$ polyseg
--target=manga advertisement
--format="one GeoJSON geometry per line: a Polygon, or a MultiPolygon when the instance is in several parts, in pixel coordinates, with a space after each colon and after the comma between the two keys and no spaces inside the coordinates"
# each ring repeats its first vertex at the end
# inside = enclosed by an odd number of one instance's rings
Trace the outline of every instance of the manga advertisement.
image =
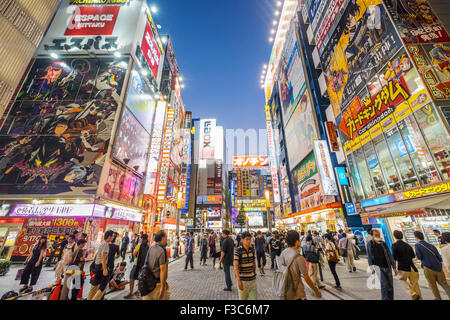
{"type": "Polygon", "coordinates": [[[78,195],[95,194],[111,136],[112,129],[127,67],[127,63],[123,61],[114,61],[107,59],[74,59],[61,60],[37,59],[31,68],[26,79],[11,108],[5,117],[0,133],[0,192],[11,194],[65,194],[78,195]]]}
{"type": "MultiPolygon", "coordinates": [[[[64,237],[66,233],[73,234],[74,230],[82,231],[85,219],[80,217],[64,218],[48,218],[40,217],[38,218],[28,218],[24,224],[17,238],[14,250],[12,256],[15,257],[27,257],[31,252],[34,246],[43,233],[48,235],[48,239],[52,244],[58,237],[64,237]]],[[[48,250],[47,255],[50,254],[48,250]]]]}
{"type": "Polygon", "coordinates": [[[408,44],[421,43],[431,43],[450,42],[450,38],[449,35],[439,20],[433,12],[427,0],[383,0],[396,25],[401,38],[408,44]]]}
{"type": "Polygon", "coordinates": [[[98,196],[111,200],[115,200],[128,205],[136,206],[140,206],[142,198],[141,186],[142,187],[141,179],[132,173],[127,171],[123,168],[112,163],[108,160],[105,164],[104,168],[106,176],[104,181],[98,191],[98,196]]]}
{"type": "Polygon", "coordinates": [[[130,111],[137,119],[142,125],[149,134],[153,133],[152,132],[152,128],[155,112],[155,100],[154,100],[150,90],[137,70],[136,66],[133,66],[131,74],[129,87],[126,100],[126,104],[130,111]]]}
{"type": "Polygon", "coordinates": [[[290,166],[295,167],[313,148],[313,141],[318,138],[318,132],[316,122],[308,92],[306,90],[301,98],[299,104],[295,110],[286,126],[286,139],[287,143],[286,145],[290,166]]]}
{"type": "Polygon", "coordinates": [[[335,116],[345,109],[357,93],[364,87],[365,83],[377,73],[382,67],[402,46],[401,41],[396,32],[383,5],[381,0],[351,0],[348,5],[320,58],[325,71],[329,95],[335,116]]]}
{"type": "Polygon", "coordinates": [[[278,80],[280,96],[284,119],[285,125],[289,120],[300,100],[306,87],[303,67],[295,32],[295,23],[291,23],[290,29],[288,33],[283,53],[280,59],[278,80]]]}
{"type": "Polygon", "coordinates": [[[150,141],[150,136],[127,108],[123,108],[122,118],[118,129],[112,152],[112,157],[113,157],[138,173],[142,175],[144,174],[146,167],[146,157],[147,151],[150,141]]]}

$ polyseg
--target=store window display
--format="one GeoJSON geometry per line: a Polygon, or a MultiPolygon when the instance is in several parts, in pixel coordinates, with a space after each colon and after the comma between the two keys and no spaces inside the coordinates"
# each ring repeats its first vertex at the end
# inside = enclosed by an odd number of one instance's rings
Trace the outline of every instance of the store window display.
{"type": "Polygon", "coordinates": [[[373,141],[374,146],[381,166],[385,175],[389,188],[389,193],[392,193],[403,189],[401,180],[399,179],[399,175],[392,159],[389,153],[389,150],[383,135],[378,135],[373,141]]]}
{"type": "Polygon", "coordinates": [[[356,201],[360,201],[364,199],[364,194],[361,181],[359,177],[358,171],[354,162],[353,155],[349,155],[347,158],[348,168],[349,166],[349,171],[352,173],[351,176],[352,181],[353,185],[353,189],[355,193],[355,195],[356,201]]]}
{"type": "Polygon", "coordinates": [[[377,195],[382,195],[387,193],[387,189],[385,181],[375,150],[370,140],[365,146],[364,144],[363,150],[365,154],[372,179],[377,195]]]}
{"type": "Polygon", "coordinates": [[[362,181],[362,185],[366,198],[371,198],[376,196],[376,194],[373,186],[371,180],[370,175],[368,170],[364,153],[362,149],[362,147],[354,152],[355,161],[357,166],[358,172],[362,181]]]}

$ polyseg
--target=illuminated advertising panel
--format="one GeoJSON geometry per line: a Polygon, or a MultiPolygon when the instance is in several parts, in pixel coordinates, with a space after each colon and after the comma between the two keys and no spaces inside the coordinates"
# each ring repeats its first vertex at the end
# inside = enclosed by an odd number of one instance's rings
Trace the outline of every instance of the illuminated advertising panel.
{"type": "Polygon", "coordinates": [[[315,140],[314,143],[314,151],[317,165],[319,173],[321,178],[324,195],[334,196],[338,196],[338,190],[336,182],[333,168],[327,144],[325,140],[315,140]]]}
{"type": "Polygon", "coordinates": [[[160,61],[161,53],[160,53],[156,39],[153,33],[151,25],[149,21],[147,21],[142,42],[141,45],[141,49],[144,57],[147,62],[152,73],[155,79],[157,78],[160,61]]]}
{"type": "Polygon", "coordinates": [[[248,220],[248,226],[251,227],[262,227],[264,226],[263,219],[263,212],[259,211],[248,211],[246,213],[248,220]]]}
{"type": "Polygon", "coordinates": [[[281,202],[280,196],[278,179],[277,164],[275,152],[275,146],[273,134],[272,124],[270,110],[270,106],[265,106],[266,124],[268,140],[269,151],[270,163],[270,168],[272,180],[273,192],[274,202],[277,203],[281,202]]]}
{"type": "Polygon", "coordinates": [[[174,114],[174,109],[169,109],[167,113],[167,120],[165,128],[165,135],[163,141],[163,146],[159,178],[157,197],[158,203],[158,207],[162,207],[164,203],[167,180],[168,171],[170,163],[170,154],[172,141],[172,137],[174,114]]]}
{"type": "MultiPolygon", "coordinates": [[[[93,215],[95,204],[17,204],[13,209],[10,216],[17,217],[89,217],[93,215]]],[[[100,207],[104,206],[98,205],[100,207]]]]}
{"type": "Polygon", "coordinates": [[[98,35],[112,35],[120,8],[120,6],[92,6],[90,7],[77,7],[74,12],[71,20],[64,34],[66,36],[75,36],[98,35]]]}
{"type": "Polygon", "coordinates": [[[200,127],[199,150],[199,159],[215,159],[214,133],[216,125],[216,119],[201,119],[200,122],[200,127]]]}
{"type": "Polygon", "coordinates": [[[269,157],[267,156],[234,156],[233,159],[233,167],[236,168],[249,168],[268,167],[269,165],[269,157]]]}

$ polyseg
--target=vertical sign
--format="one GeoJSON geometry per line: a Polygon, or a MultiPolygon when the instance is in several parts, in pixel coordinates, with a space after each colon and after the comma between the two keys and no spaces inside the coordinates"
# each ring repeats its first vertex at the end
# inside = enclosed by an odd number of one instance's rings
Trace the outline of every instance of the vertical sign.
{"type": "Polygon", "coordinates": [[[277,163],[275,155],[275,147],[271,119],[270,110],[270,106],[265,106],[266,123],[267,129],[267,133],[269,149],[270,168],[271,172],[273,189],[274,202],[279,204],[280,200],[279,183],[277,169],[277,163]]]}
{"type": "Polygon", "coordinates": [[[317,165],[320,175],[322,183],[323,190],[325,195],[335,196],[338,195],[338,190],[335,179],[333,168],[331,162],[331,160],[326,141],[322,140],[314,140],[314,151],[317,163],[317,165]]]}
{"type": "Polygon", "coordinates": [[[157,199],[158,203],[158,207],[162,207],[164,203],[167,180],[167,176],[169,167],[171,146],[172,142],[172,132],[173,128],[174,116],[175,111],[173,109],[169,109],[167,115],[167,120],[165,128],[165,134],[163,142],[163,147],[162,158],[160,168],[160,174],[158,188],[157,199]]]}
{"type": "Polygon", "coordinates": [[[200,127],[199,150],[199,159],[215,159],[214,141],[214,137],[213,133],[215,132],[216,123],[216,119],[202,119],[200,122],[200,127]]]}

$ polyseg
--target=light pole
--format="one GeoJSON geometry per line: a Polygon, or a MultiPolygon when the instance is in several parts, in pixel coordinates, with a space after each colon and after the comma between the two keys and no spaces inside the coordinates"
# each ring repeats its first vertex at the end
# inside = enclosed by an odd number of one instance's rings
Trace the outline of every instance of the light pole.
{"type": "Polygon", "coordinates": [[[270,210],[270,192],[269,190],[265,190],[266,209],[267,214],[268,228],[269,232],[272,232],[272,216],[270,210]]]}
{"type": "Polygon", "coordinates": [[[182,196],[183,194],[181,190],[179,190],[177,196],[177,206],[176,223],[176,235],[179,235],[180,219],[180,213],[182,205],[182,196]]]}

